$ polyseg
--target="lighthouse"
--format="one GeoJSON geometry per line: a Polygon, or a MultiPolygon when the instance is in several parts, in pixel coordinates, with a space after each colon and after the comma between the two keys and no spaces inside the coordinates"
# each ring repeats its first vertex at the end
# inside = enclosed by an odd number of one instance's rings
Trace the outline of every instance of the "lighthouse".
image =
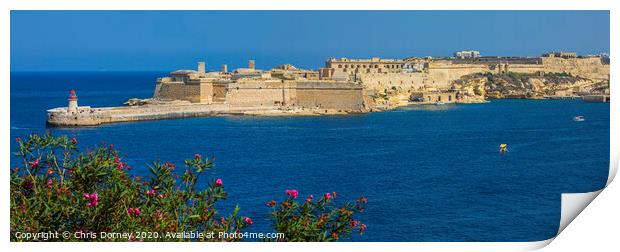
{"type": "Polygon", "coordinates": [[[68,100],[68,106],[67,111],[70,112],[77,112],[78,110],[78,105],[77,98],[75,90],[70,90],[68,100]]]}

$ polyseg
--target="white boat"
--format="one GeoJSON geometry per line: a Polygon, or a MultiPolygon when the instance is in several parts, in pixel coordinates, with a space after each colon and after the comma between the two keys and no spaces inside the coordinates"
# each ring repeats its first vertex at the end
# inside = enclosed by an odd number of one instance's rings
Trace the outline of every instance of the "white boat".
{"type": "Polygon", "coordinates": [[[573,121],[580,122],[585,121],[585,120],[584,116],[575,116],[573,119],[573,121]]]}
{"type": "Polygon", "coordinates": [[[446,103],[439,101],[438,101],[434,104],[437,105],[443,105],[446,103]]]}

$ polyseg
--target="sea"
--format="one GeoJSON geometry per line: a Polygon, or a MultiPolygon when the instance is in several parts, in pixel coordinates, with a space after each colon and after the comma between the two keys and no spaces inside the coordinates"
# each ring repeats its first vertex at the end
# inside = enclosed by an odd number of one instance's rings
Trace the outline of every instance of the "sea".
{"type": "MultiPolygon", "coordinates": [[[[181,168],[183,160],[199,153],[206,157],[216,157],[216,167],[205,177],[222,179],[229,197],[217,206],[222,214],[230,213],[237,204],[241,209],[240,215],[252,217],[254,223],[247,232],[272,232],[267,201],[284,199],[286,189],[297,189],[302,199],[311,194],[319,196],[327,192],[338,192],[337,202],[353,201],[358,196],[367,196],[368,204],[359,219],[369,227],[363,235],[355,235],[343,241],[537,241],[554,237],[558,230],[561,213],[561,193],[591,192],[603,188],[607,180],[610,157],[610,107],[608,103],[587,103],[580,100],[495,100],[482,104],[432,105],[414,105],[383,112],[353,115],[289,117],[227,116],[119,123],[90,127],[60,128],[45,126],[46,109],[66,106],[69,89],[76,89],[80,105],[96,107],[118,106],[128,99],[152,97],[157,77],[166,76],[165,72],[11,72],[10,111],[11,139],[48,131],[55,135],[65,135],[78,138],[81,149],[103,143],[112,144],[123,153],[135,176],[147,176],[149,164],[157,160],[174,162],[181,168]],[[507,144],[509,152],[501,155],[497,149],[501,143],[507,144]],[[572,117],[583,115],[586,121],[576,122],[572,117]]],[[[10,149],[15,150],[17,144],[12,140],[10,149]]]]}

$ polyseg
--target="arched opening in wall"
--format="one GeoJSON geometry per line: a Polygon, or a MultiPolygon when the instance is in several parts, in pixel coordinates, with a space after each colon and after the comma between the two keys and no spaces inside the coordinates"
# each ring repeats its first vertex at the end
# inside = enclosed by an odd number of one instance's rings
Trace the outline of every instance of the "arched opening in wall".
{"type": "Polygon", "coordinates": [[[431,96],[427,96],[427,100],[428,102],[432,101],[431,98],[431,96]]]}
{"type": "Polygon", "coordinates": [[[452,98],[450,94],[448,97],[448,101],[452,101],[452,98]]]}
{"type": "Polygon", "coordinates": [[[439,96],[441,95],[437,96],[437,101],[441,101],[441,96],[439,96]]]}

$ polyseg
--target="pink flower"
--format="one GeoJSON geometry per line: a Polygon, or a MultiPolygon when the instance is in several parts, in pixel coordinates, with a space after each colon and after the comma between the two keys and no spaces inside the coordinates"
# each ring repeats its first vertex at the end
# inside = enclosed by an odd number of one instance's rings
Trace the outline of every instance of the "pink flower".
{"type": "Polygon", "coordinates": [[[298,193],[299,194],[297,190],[293,189],[287,189],[285,192],[288,196],[294,199],[298,197],[298,193]]]}
{"type": "Polygon", "coordinates": [[[222,179],[218,179],[220,178],[216,179],[215,184],[216,186],[220,187],[224,186],[223,185],[222,179]]]}
{"type": "Polygon", "coordinates": [[[146,195],[150,197],[154,197],[155,195],[155,190],[151,189],[146,191],[146,195]]]}
{"type": "Polygon", "coordinates": [[[248,217],[244,217],[244,219],[243,219],[246,224],[250,225],[254,224],[253,223],[252,219],[248,217]]]}
{"type": "Polygon", "coordinates": [[[127,163],[122,162],[119,157],[115,157],[114,160],[114,162],[118,169],[120,170],[127,167],[128,168],[126,164],[127,163]]]}
{"type": "Polygon", "coordinates": [[[314,198],[314,196],[313,195],[310,195],[306,198],[306,202],[310,203],[314,198]]]}
{"type": "Polygon", "coordinates": [[[52,179],[48,179],[47,183],[47,187],[50,188],[51,188],[53,184],[53,180],[52,179]]]}
{"type": "Polygon", "coordinates": [[[40,163],[40,162],[38,159],[34,161],[27,163],[32,167],[37,167],[40,163]]]}
{"type": "Polygon", "coordinates": [[[133,215],[137,216],[141,214],[141,212],[139,208],[129,208],[128,207],[127,212],[129,215],[133,215]]]}
{"type": "Polygon", "coordinates": [[[95,192],[91,194],[85,193],[84,192],[83,197],[84,199],[90,201],[87,203],[87,207],[96,207],[98,204],[98,200],[99,198],[97,193],[95,192]]]}
{"type": "Polygon", "coordinates": [[[332,197],[330,193],[325,193],[324,198],[327,200],[331,199],[331,197],[332,197]]]}
{"type": "Polygon", "coordinates": [[[194,153],[194,158],[197,159],[201,159],[201,155],[197,153],[195,155],[194,153]]]}
{"type": "Polygon", "coordinates": [[[77,144],[77,140],[74,136],[71,140],[71,142],[73,145],[77,144]]]}
{"type": "Polygon", "coordinates": [[[367,228],[365,224],[361,224],[359,229],[359,233],[362,234],[366,229],[367,228]]]}

